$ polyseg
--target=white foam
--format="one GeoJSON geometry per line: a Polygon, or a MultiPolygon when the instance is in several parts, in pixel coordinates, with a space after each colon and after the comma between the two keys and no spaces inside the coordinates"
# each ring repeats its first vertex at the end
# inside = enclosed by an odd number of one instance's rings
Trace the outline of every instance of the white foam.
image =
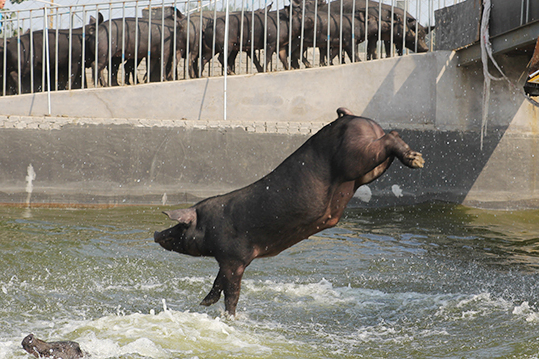
{"type": "Polygon", "coordinates": [[[494,297],[488,292],[471,295],[460,295],[452,299],[441,305],[435,315],[442,317],[446,320],[472,320],[481,317],[485,317],[495,313],[505,313],[512,312],[516,315],[523,315],[533,320],[537,313],[527,307],[527,302],[522,303],[522,305],[517,306],[512,302],[502,298],[494,297]]]}
{"type": "Polygon", "coordinates": [[[16,348],[21,344],[10,340],[0,340],[0,358],[7,359],[18,358],[18,356],[15,356],[15,352],[16,348]]]}
{"type": "Polygon", "coordinates": [[[96,359],[127,355],[139,355],[154,358],[167,358],[172,355],[201,354],[218,351],[234,352],[251,354],[258,353],[268,355],[272,352],[270,348],[260,343],[264,339],[250,333],[246,333],[238,330],[224,322],[219,317],[212,318],[205,314],[175,311],[167,309],[157,314],[146,314],[136,313],[128,315],[111,315],[81,324],[74,332],[83,333],[77,340],[83,349],[96,359]]]}
{"type": "Polygon", "coordinates": [[[438,295],[409,292],[405,292],[387,293],[383,291],[373,289],[359,288],[348,286],[335,287],[332,283],[325,279],[315,283],[281,283],[270,280],[262,281],[243,280],[243,287],[245,290],[245,295],[249,295],[249,291],[266,293],[270,297],[276,298],[273,300],[278,300],[279,294],[284,298],[288,299],[296,305],[302,302],[306,302],[310,305],[314,303],[320,305],[352,304],[361,307],[378,307],[383,306],[386,301],[400,303],[404,306],[414,302],[421,306],[438,305],[443,305],[452,295],[438,295]]]}
{"type": "Polygon", "coordinates": [[[355,198],[359,198],[361,201],[366,202],[370,202],[370,201],[372,197],[372,192],[370,188],[366,185],[362,185],[364,186],[359,187],[355,194],[354,195],[355,198]]]}
{"type": "Polygon", "coordinates": [[[124,346],[121,350],[121,355],[137,354],[153,358],[158,358],[161,354],[162,348],[158,347],[154,342],[147,338],[140,338],[124,346]]]}
{"type": "Polygon", "coordinates": [[[397,198],[402,197],[403,197],[403,192],[399,185],[392,185],[391,189],[393,193],[397,198]]]}
{"type": "Polygon", "coordinates": [[[243,285],[247,290],[255,292],[273,293],[272,296],[277,300],[274,295],[278,293],[281,294],[285,297],[293,298],[297,305],[299,301],[316,302],[320,304],[334,304],[337,302],[345,302],[353,299],[353,296],[342,296],[342,288],[334,289],[332,283],[323,278],[322,280],[316,283],[281,283],[270,280],[267,280],[263,282],[257,282],[250,280],[244,280],[243,285]]]}
{"type": "Polygon", "coordinates": [[[513,309],[512,314],[524,317],[527,322],[538,322],[539,320],[539,313],[530,307],[528,302],[524,301],[520,306],[515,306],[513,309]]]}

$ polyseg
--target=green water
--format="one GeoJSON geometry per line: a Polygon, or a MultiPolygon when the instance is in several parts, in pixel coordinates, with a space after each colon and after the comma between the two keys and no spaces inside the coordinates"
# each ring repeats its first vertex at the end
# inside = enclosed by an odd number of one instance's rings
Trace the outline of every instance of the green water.
{"type": "Polygon", "coordinates": [[[166,251],[152,241],[152,233],[172,225],[161,212],[165,208],[143,207],[80,210],[0,208],[0,358],[29,358],[19,343],[29,332],[44,340],[76,340],[92,358],[395,358],[539,358],[539,211],[500,212],[445,205],[424,205],[380,210],[349,210],[337,227],[304,241],[273,258],[255,260],[245,272],[237,319],[224,316],[222,301],[208,308],[197,305],[211,288],[218,266],[212,258],[193,258],[166,251]]]}

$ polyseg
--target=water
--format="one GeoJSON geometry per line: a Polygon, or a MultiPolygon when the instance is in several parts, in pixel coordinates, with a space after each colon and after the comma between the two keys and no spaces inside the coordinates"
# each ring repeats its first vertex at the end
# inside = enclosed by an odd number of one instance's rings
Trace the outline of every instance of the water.
{"type": "Polygon", "coordinates": [[[152,232],[172,225],[161,212],[163,208],[138,207],[107,209],[27,209],[0,207],[0,358],[30,358],[19,345],[25,335],[32,333],[44,340],[75,340],[93,359],[116,358],[499,358],[539,358],[539,211],[501,212],[480,210],[448,205],[426,205],[378,210],[349,210],[339,225],[293,247],[273,258],[255,260],[245,272],[237,317],[233,319],[224,315],[222,301],[208,308],[197,305],[210,289],[218,268],[213,258],[193,258],[166,251],[152,241],[152,232]]]}

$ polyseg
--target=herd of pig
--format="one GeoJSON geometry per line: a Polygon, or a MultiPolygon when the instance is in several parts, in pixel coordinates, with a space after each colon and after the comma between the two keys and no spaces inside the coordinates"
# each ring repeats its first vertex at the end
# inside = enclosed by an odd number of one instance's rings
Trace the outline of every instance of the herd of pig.
{"type": "Polygon", "coordinates": [[[135,71],[142,60],[147,59],[145,81],[153,82],[176,79],[177,66],[181,59],[187,59],[185,69],[190,78],[198,77],[211,58],[217,55],[221,65],[225,65],[224,56],[227,49],[227,73],[234,73],[235,59],[240,52],[246,52],[259,72],[265,71],[273,54],[277,53],[285,69],[299,68],[301,60],[307,68],[311,66],[305,54],[308,48],[319,48],[321,64],[330,64],[341,51],[354,61],[358,61],[357,44],[367,41],[367,59],[376,58],[376,47],[379,40],[384,42],[388,54],[393,43],[398,54],[402,54],[404,47],[416,52],[426,52],[428,48],[425,38],[430,29],[421,26],[415,18],[402,9],[374,1],[356,0],[337,0],[327,3],[321,0],[293,0],[290,6],[277,10],[262,9],[230,12],[228,19],[228,43],[225,47],[225,13],[210,10],[185,14],[171,7],[149,11],[145,9],[142,16],[104,20],[100,13],[97,20],[93,16],[84,28],[48,30],[49,62],[43,44],[45,31],[39,30],[4,39],[0,37],[0,77],[5,76],[5,81],[0,81],[0,93],[12,94],[45,91],[52,79],[51,90],[73,89],[86,87],[83,68],[92,68],[93,82],[98,75],[100,85],[114,85],[136,81],[135,71]],[[119,81],[118,70],[123,62],[125,78],[119,81]],[[255,50],[263,50],[264,58],[262,64],[255,50]],[[106,77],[103,70],[111,68],[106,77]],[[46,72],[47,65],[51,72],[46,72]]]}

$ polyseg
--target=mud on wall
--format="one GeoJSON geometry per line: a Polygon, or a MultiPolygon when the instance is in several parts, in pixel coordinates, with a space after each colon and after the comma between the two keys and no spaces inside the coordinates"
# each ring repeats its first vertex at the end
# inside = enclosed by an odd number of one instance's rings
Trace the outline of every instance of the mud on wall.
{"type": "MultiPolygon", "coordinates": [[[[356,114],[374,118],[386,129],[397,129],[410,145],[424,154],[426,164],[424,170],[409,170],[396,161],[383,177],[357,193],[352,204],[356,206],[378,206],[440,200],[482,206],[500,207],[537,206],[537,115],[534,108],[506,84],[494,83],[489,110],[489,128],[481,150],[479,128],[481,119],[482,73],[479,65],[462,68],[456,66],[456,56],[450,52],[436,52],[373,62],[298,71],[228,77],[227,121],[223,120],[223,78],[217,78],[130,87],[52,93],[51,116],[42,116],[47,111],[46,94],[27,95],[0,99],[0,203],[151,204],[189,202],[244,186],[269,172],[322,126],[336,118],[335,109],[346,106],[356,114]]],[[[527,62],[526,56],[518,58],[499,58],[500,62],[511,79],[517,81],[527,62]]]]}

